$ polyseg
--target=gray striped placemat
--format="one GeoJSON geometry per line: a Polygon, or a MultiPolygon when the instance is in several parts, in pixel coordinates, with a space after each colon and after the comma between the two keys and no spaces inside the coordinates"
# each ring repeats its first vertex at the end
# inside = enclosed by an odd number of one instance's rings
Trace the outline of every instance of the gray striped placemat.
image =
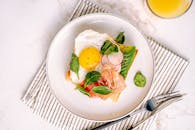
{"type": "MultiPolygon", "coordinates": [[[[53,94],[52,94],[46,78],[46,65],[45,61],[44,61],[31,83],[23,97],[22,100],[26,105],[30,107],[35,114],[46,120],[50,123],[59,128],[65,130],[71,130],[89,129],[102,124],[103,123],[89,121],[81,118],[69,112],[62,106],[60,104],[53,94]]],[[[156,95],[173,91],[189,62],[175,53],[171,51],[154,40],[150,37],[147,37],[150,46],[154,57],[155,65],[155,72],[152,85],[151,90],[148,95],[148,99],[156,95]]],[[[70,16],[70,21],[73,19],[86,14],[93,13],[101,12],[105,13],[109,12],[109,11],[87,0],[80,0],[71,17],[70,16]]],[[[135,116],[112,126],[107,128],[108,129],[118,130],[127,129],[133,124],[149,115],[149,113],[145,112],[147,113],[142,113],[135,116]]],[[[155,117],[144,123],[145,124],[140,125],[138,129],[143,130],[149,129],[155,117]]]]}

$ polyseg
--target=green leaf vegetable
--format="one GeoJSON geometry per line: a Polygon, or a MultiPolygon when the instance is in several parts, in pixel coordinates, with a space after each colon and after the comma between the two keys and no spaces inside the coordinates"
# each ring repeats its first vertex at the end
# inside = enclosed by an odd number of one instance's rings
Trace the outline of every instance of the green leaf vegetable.
{"type": "Polygon", "coordinates": [[[98,86],[93,88],[92,87],[92,91],[99,94],[106,95],[112,92],[113,91],[106,86],[98,86]]]}
{"type": "Polygon", "coordinates": [[[134,78],[134,82],[136,86],[140,87],[144,87],[146,83],[146,77],[139,71],[135,74],[134,78]]]}
{"type": "Polygon", "coordinates": [[[85,95],[90,96],[89,92],[87,92],[84,88],[79,85],[77,85],[76,89],[77,89],[82,93],[85,95]]]}
{"type": "Polygon", "coordinates": [[[84,87],[86,87],[86,86],[91,84],[97,81],[98,81],[101,76],[100,72],[96,71],[90,71],[92,72],[88,72],[85,78],[84,83],[84,87]]]}
{"type": "Polygon", "coordinates": [[[117,43],[124,44],[125,41],[125,37],[124,32],[120,32],[116,39],[115,40],[117,43]]]}
{"type": "Polygon", "coordinates": [[[112,53],[113,52],[118,52],[118,48],[117,45],[112,44],[111,41],[107,40],[106,40],[102,46],[100,52],[102,53],[100,54],[108,55],[112,53]]]}
{"type": "Polygon", "coordinates": [[[136,54],[136,48],[133,46],[123,46],[125,47],[121,48],[121,50],[123,54],[123,59],[121,65],[121,69],[120,73],[124,78],[125,79],[128,73],[128,71],[132,64],[136,54]]]}
{"type": "Polygon", "coordinates": [[[71,70],[76,73],[77,77],[79,78],[78,72],[79,70],[79,62],[78,58],[75,53],[72,53],[70,64],[70,70],[71,70]]]}

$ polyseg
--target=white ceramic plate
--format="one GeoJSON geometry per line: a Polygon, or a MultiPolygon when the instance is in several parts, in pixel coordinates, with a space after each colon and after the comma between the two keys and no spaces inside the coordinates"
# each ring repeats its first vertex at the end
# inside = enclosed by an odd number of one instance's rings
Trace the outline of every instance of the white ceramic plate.
{"type": "Polygon", "coordinates": [[[124,116],[135,109],[143,100],[146,96],[150,88],[153,76],[153,60],[151,52],[146,40],[138,30],[133,26],[126,21],[118,17],[107,14],[89,14],[76,19],[64,26],[58,33],[51,44],[48,54],[47,61],[47,75],[52,91],[63,106],[70,111],[75,114],[86,119],[97,121],[108,121],[116,119],[124,116]],[[90,98],[75,90],[75,86],[70,82],[65,80],[65,74],[69,69],[69,64],[72,51],[73,53],[74,39],[78,34],[87,29],[92,29],[99,32],[103,33],[107,33],[114,37],[115,37],[120,33],[118,32],[124,31],[126,37],[125,44],[129,44],[134,45],[138,48],[138,53],[134,62],[129,71],[126,81],[127,86],[125,90],[121,93],[120,97],[116,103],[113,102],[109,99],[105,101],[97,98],[90,98]],[[143,88],[136,87],[133,82],[133,78],[135,74],[139,70],[145,75],[147,79],[147,85],[143,88]]]}

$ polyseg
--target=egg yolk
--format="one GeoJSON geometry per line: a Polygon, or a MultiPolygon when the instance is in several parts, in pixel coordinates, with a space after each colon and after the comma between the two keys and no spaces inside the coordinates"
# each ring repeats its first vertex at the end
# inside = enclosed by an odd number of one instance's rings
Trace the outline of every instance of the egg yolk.
{"type": "Polygon", "coordinates": [[[94,47],[88,47],[84,49],[83,49],[80,54],[79,57],[79,63],[84,69],[89,70],[93,70],[97,67],[100,62],[101,58],[101,54],[100,54],[99,50],[94,47]]]}

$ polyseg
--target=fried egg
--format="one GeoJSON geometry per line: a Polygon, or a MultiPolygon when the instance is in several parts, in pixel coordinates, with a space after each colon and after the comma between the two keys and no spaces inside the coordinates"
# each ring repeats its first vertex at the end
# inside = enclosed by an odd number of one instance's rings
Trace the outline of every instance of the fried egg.
{"type": "Polygon", "coordinates": [[[87,73],[93,70],[99,71],[101,67],[101,58],[100,49],[104,42],[105,41],[108,39],[108,35],[105,33],[100,33],[93,30],[85,30],[78,35],[75,40],[74,52],[77,56],[79,59],[79,70],[78,75],[72,71],[70,71],[70,77],[72,81],[72,82],[79,83],[83,81],[84,80],[87,73]]]}

